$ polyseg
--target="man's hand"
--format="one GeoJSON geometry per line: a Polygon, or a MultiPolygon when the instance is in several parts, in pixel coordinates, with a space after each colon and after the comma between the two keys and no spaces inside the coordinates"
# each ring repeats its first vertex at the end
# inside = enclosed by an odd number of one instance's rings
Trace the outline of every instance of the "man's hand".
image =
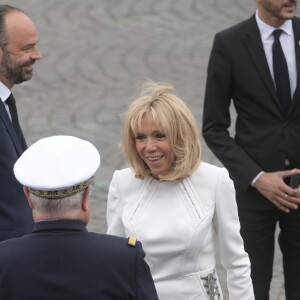
{"type": "Polygon", "coordinates": [[[300,174],[300,169],[295,169],[291,170],[266,173],[262,173],[255,183],[254,182],[254,187],[265,197],[277,207],[284,212],[288,213],[292,209],[298,209],[298,205],[300,204],[300,188],[294,189],[290,187],[284,182],[284,178],[290,177],[294,174],[300,174]]]}

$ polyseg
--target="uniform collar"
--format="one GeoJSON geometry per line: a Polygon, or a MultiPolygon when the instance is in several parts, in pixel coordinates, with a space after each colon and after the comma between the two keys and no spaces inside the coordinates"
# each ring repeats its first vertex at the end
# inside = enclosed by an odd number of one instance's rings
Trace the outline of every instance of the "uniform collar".
{"type": "Polygon", "coordinates": [[[54,221],[42,221],[35,223],[32,232],[35,232],[49,230],[73,230],[78,231],[87,232],[87,230],[85,226],[81,221],[71,220],[56,220],[54,221]]]}

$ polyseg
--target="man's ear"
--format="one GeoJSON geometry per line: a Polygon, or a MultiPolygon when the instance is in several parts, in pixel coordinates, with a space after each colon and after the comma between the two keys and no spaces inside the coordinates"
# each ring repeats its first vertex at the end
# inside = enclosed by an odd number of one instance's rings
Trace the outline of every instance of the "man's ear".
{"type": "Polygon", "coordinates": [[[28,202],[30,207],[31,207],[33,210],[34,206],[29,194],[29,188],[25,186],[23,186],[23,190],[28,202]]]}
{"type": "Polygon", "coordinates": [[[89,186],[85,189],[82,199],[82,210],[85,211],[89,211],[89,202],[90,190],[90,186],[89,186]]]}
{"type": "Polygon", "coordinates": [[[1,64],[4,53],[2,48],[0,46],[0,62],[1,64]]]}

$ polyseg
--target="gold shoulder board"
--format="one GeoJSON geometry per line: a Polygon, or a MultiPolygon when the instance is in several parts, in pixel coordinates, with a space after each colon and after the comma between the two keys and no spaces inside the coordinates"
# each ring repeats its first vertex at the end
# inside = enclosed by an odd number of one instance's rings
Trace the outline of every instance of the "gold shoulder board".
{"type": "Polygon", "coordinates": [[[134,236],[129,236],[128,239],[128,245],[132,247],[135,247],[137,242],[137,238],[134,236]]]}

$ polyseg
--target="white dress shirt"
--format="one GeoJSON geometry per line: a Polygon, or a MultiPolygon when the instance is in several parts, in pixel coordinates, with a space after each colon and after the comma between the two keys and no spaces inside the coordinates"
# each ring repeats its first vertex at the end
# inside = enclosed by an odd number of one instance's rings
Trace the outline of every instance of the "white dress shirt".
{"type": "Polygon", "coordinates": [[[7,112],[10,118],[11,118],[8,105],[5,102],[10,95],[11,94],[11,90],[9,89],[0,81],[0,97],[5,106],[7,112]]]}
{"type": "MultiPolygon", "coordinates": [[[[293,101],[293,95],[295,91],[297,83],[296,56],[295,58],[295,45],[294,34],[291,20],[287,20],[280,27],[283,31],[280,37],[280,41],[287,63],[289,75],[291,93],[293,101]]],[[[275,86],[274,72],[273,67],[273,60],[272,47],[274,40],[273,31],[279,28],[275,28],[265,23],[260,19],[258,15],[258,11],[256,11],[256,21],[260,32],[263,45],[266,57],[271,75],[275,86]]],[[[261,172],[252,180],[251,184],[253,187],[258,178],[265,172],[261,172]]],[[[285,165],[289,165],[289,161],[287,160],[285,165]]]]}
{"type": "MultiPolygon", "coordinates": [[[[291,20],[286,20],[280,27],[283,31],[280,37],[280,42],[287,62],[290,82],[291,88],[291,95],[293,95],[295,91],[297,82],[296,58],[295,55],[295,45],[294,34],[291,20]]],[[[265,23],[258,17],[258,13],[256,11],[256,19],[258,27],[260,31],[262,41],[272,78],[274,79],[273,62],[272,47],[274,40],[273,31],[279,28],[275,28],[265,23]]]]}

